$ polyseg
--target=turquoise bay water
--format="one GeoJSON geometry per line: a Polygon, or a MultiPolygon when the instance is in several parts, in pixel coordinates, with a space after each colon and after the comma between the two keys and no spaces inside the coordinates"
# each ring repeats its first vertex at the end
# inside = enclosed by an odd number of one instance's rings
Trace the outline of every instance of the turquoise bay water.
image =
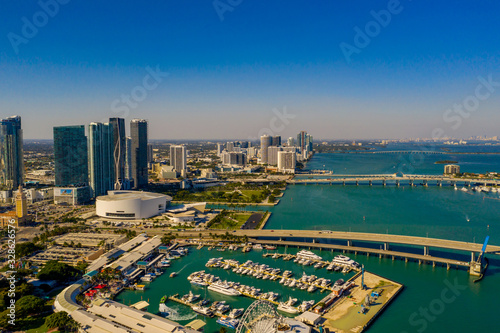
{"type": "MultiPolygon", "coordinates": [[[[271,208],[263,207],[248,207],[252,210],[270,210],[273,214],[265,228],[272,229],[319,229],[413,235],[482,243],[486,234],[491,236],[490,243],[500,245],[500,202],[497,194],[467,193],[448,187],[403,187],[316,185],[291,185],[287,190],[279,205],[271,208]]],[[[465,270],[449,269],[390,259],[350,254],[354,259],[365,266],[367,270],[405,284],[405,289],[367,331],[374,333],[397,332],[497,332],[500,326],[496,321],[498,311],[494,302],[500,283],[500,260],[491,258],[486,277],[480,283],[473,283],[473,279],[465,270]]],[[[154,313],[158,310],[158,302],[163,294],[186,293],[191,289],[196,293],[205,295],[204,289],[191,286],[186,279],[191,272],[204,269],[226,279],[255,285],[267,291],[274,291],[286,296],[293,295],[301,300],[320,299],[322,295],[317,292],[314,296],[302,291],[292,292],[275,281],[263,281],[240,276],[220,269],[207,269],[203,266],[209,258],[222,256],[243,261],[248,259],[284,269],[292,269],[298,275],[304,270],[310,275],[315,269],[308,267],[304,268],[293,263],[262,257],[260,252],[232,253],[193,249],[188,257],[175,261],[167,273],[153,282],[145,292],[126,291],[118,296],[117,300],[127,304],[134,303],[142,298],[151,302],[149,310],[154,313]],[[178,277],[172,279],[167,276],[172,271],[180,272],[178,277]]],[[[354,154],[316,154],[307,165],[307,169],[329,169],[337,173],[364,174],[391,173],[401,170],[405,173],[441,174],[443,166],[434,164],[435,160],[452,159],[459,161],[463,171],[474,172],[500,171],[500,155],[476,155],[472,154],[442,155],[426,155],[422,161],[411,161],[412,172],[404,171],[405,161],[410,155],[404,153],[400,155],[354,154]]],[[[252,301],[246,298],[230,298],[216,294],[206,293],[213,300],[227,300],[232,306],[247,307],[252,301]]],[[[177,318],[183,324],[193,319],[195,314],[185,306],[172,305],[178,312],[177,318]]],[[[314,274],[332,279],[340,278],[342,274],[321,270],[314,274]]],[[[209,320],[206,332],[217,332],[219,327],[214,320],[209,320]]],[[[337,253],[315,251],[327,260],[337,253]]]]}

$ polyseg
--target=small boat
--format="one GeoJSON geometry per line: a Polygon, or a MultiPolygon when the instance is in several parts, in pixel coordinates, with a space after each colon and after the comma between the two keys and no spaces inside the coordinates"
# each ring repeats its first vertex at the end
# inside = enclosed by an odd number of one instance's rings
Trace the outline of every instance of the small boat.
{"type": "Polygon", "coordinates": [[[162,297],[159,304],[159,312],[162,313],[168,313],[168,309],[165,303],[166,303],[168,299],[166,295],[162,297]]]}
{"type": "Polygon", "coordinates": [[[239,324],[239,320],[237,319],[233,319],[227,316],[223,316],[218,319],[217,320],[216,322],[221,325],[232,329],[236,329],[237,328],[239,324]]]}
{"type": "Polygon", "coordinates": [[[227,315],[231,318],[235,319],[242,315],[244,313],[244,309],[242,308],[236,308],[232,310],[231,310],[229,314],[227,315]]]}
{"type": "Polygon", "coordinates": [[[205,316],[212,317],[214,316],[213,312],[208,308],[206,307],[198,306],[194,306],[192,307],[193,311],[194,311],[201,314],[205,316]]]}
{"type": "Polygon", "coordinates": [[[178,275],[177,274],[176,272],[172,272],[170,275],[170,278],[172,278],[178,275]]]}
{"type": "Polygon", "coordinates": [[[276,246],[270,245],[266,245],[263,247],[267,250],[276,250],[276,246]]]}

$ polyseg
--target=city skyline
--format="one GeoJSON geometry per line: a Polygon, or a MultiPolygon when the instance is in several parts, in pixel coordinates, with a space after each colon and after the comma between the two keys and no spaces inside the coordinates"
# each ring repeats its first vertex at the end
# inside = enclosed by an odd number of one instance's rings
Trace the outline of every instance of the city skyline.
{"type": "Polygon", "coordinates": [[[0,66],[4,79],[0,84],[0,107],[8,114],[21,114],[26,139],[50,139],[52,126],[79,124],[115,117],[149,119],[150,139],[203,139],[258,138],[276,116],[276,112],[290,114],[277,136],[306,129],[320,139],[352,139],[432,137],[434,129],[442,129],[448,137],[466,138],[473,135],[498,135],[500,90],[499,37],[492,33],[500,28],[496,15],[500,5],[494,2],[479,4],[459,0],[450,11],[447,5],[428,2],[401,2],[390,8],[391,1],[378,1],[362,4],[355,4],[343,1],[312,6],[303,0],[285,4],[258,1],[240,4],[221,14],[209,3],[199,6],[176,2],[156,2],[136,6],[130,3],[109,3],[94,5],[72,2],[59,5],[57,12],[29,33],[27,28],[45,9],[37,3],[6,3],[0,32],[6,37],[0,40],[0,66]],[[473,101],[478,86],[482,97],[473,101]]]}

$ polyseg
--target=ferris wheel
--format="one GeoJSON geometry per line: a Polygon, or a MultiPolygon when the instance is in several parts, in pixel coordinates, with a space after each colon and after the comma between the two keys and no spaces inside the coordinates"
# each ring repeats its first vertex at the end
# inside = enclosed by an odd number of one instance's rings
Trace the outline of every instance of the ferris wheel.
{"type": "Polygon", "coordinates": [[[263,300],[257,300],[250,305],[245,312],[235,333],[273,333],[277,332],[279,327],[281,328],[284,325],[283,318],[278,314],[274,305],[267,301],[263,300]]]}

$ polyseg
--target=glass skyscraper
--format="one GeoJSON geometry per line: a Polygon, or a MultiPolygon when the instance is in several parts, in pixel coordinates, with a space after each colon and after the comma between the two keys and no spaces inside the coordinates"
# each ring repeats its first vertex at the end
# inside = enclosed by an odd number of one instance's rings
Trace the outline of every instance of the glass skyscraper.
{"type": "Polygon", "coordinates": [[[110,124],[113,128],[113,145],[114,167],[114,172],[115,178],[114,185],[114,189],[118,190],[123,189],[126,182],[125,169],[126,159],[125,161],[126,149],[125,123],[123,118],[110,118],[109,121],[110,124]]]}
{"type": "Polygon", "coordinates": [[[13,116],[0,120],[0,186],[5,190],[15,190],[18,186],[23,184],[24,165],[23,158],[23,138],[21,126],[21,116],[13,116]]]}
{"type": "Polygon", "coordinates": [[[86,186],[88,183],[88,158],[87,139],[85,135],[85,129],[84,125],[79,125],[75,126],[66,126],[54,127],[53,131],[54,137],[55,180],[55,186],[63,187],[68,186],[86,186]]]}
{"type": "Polygon", "coordinates": [[[133,119],[130,124],[131,144],[131,168],[132,178],[134,182],[134,188],[140,188],[148,184],[148,124],[146,120],[142,119],[133,119]]]}
{"type": "Polygon", "coordinates": [[[89,136],[88,140],[89,154],[88,160],[89,162],[89,184],[91,188],[91,196],[96,197],[102,195],[106,195],[108,190],[113,190],[115,181],[114,168],[114,158],[113,153],[114,149],[113,132],[113,127],[108,123],[99,123],[94,122],[89,124],[89,136]]]}

